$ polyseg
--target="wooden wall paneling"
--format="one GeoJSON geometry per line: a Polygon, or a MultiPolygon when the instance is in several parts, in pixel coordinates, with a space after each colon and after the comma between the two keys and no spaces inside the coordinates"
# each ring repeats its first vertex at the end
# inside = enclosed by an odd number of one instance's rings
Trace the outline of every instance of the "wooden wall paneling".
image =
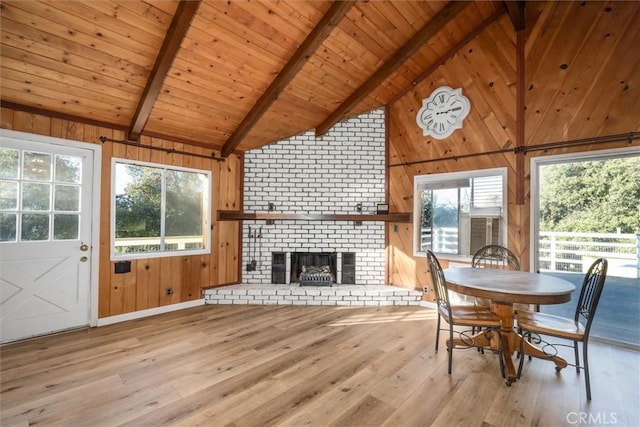
{"type": "MultiPolygon", "coordinates": [[[[216,257],[217,267],[215,283],[220,284],[226,283],[229,268],[234,268],[231,260],[229,256],[229,245],[230,239],[237,238],[238,235],[234,234],[234,223],[219,222],[219,234],[218,247],[216,257]]],[[[220,186],[219,190],[220,200],[219,207],[230,207],[234,210],[239,208],[233,196],[232,186],[235,181],[235,170],[234,168],[236,156],[232,156],[223,163],[220,164],[220,186]]]]}
{"type": "MultiPolygon", "coordinates": [[[[601,7],[596,19],[591,24],[589,31],[566,71],[566,77],[560,89],[555,95],[545,117],[544,126],[537,131],[536,141],[552,141],[558,139],[565,139],[566,125],[586,120],[581,116],[597,110],[599,104],[609,106],[616,101],[622,90],[621,80],[613,81],[610,77],[614,70],[610,64],[617,64],[615,69],[621,67],[620,78],[625,74],[625,70],[633,70],[638,62],[638,56],[629,56],[629,48],[637,44],[637,24],[637,17],[638,6],[636,2],[612,3],[610,13],[601,7]],[[592,95],[600,91],[597,99],[592,95]]],[[[619,132],[613,125],[611,131],[598,130],[597,134],[609,134],[619,132]]],[[[620,116],[628,116],[628,110],[624,110],[620,116]]],[[[617,114],[616,110],[607,110],[608,113],[617,114]]],[[[590,133],[583,136],[593,135],[590,133]]]]}
{"type": "MultiPolygon", "coordinates": [[[[213,284],[210,278],[211,274],[211,266],[213,262],[213,255],[214,249],[212,249],[212,254],[207,255],[203,255],[199,257],[199,266],[198,271],[200,275],[199,280],[200,286],[200,290],[207,287],[211,286],[213,284]]],[[[213,243],[213,237],[212,240],[213,243]]]]}
{"type": "Polygon", "coordinates": [[[218,284],[218,257],[220,237],[220,230],[221,222],[217,221],[217,213],[218,209],[225,210],[220,207],[221,177],[221,171],[223,163],[218,161],[210,160],[209,163],[212,173],[211,177],[212,193],[211,206],[210,204],[212,222],[211,223],[211,253],[208,259],[209,264],[207,270],[209,274],[207,278],[208,287],[218,284]]]}
{"type": "Polygon", "coordinates": [[[590,2],[572,3],[563,3],[562,20],[556,19],[554,23],[559,22],[542,35],[540,43],[548,43],[549,47],[544,50],[544,59],[534,63],[527,58],[525,63],[525,67],[532,80],[527,79],[527,86],[531,88],[526,99],[527,105],[527,110],[525,126],[527,138],[531,142],[539,139],[534,137],[538,131],[544,127],[551,109],[553,100],[564,83],[569,71],[574,65],[575,54],[584,42],[584,36],[589,33],[592,23],[598,19],[601,3],[590,2]]]}
{"type": "MultiPolygon", "coordinates": [[[[190,256],[188,257],[183,257],[183,265],[187,279],[186,281],[183,277],[181,297],[182,301],[188,301],[200,298],[200,288],[203,286],[207,286],[201,283],[201,275],[200,271],[201,265],[201,256],[190,256]]],[[[185,155],[183,161],[183,166],[190,168],[203,170],[205,159],[198,157],[185,155]]],[[[184,149],[190,153],[202,155],[205,154],[204,148],[198,147],[192,147],[184,145],[184,149]]]]}
{"type": "Polygon", "coordinates": [[[640,100],[640,92],[637,85],[631,83],[639,81],[640,67],[640,57],[629,53],[636,51],[640,42],[640,26],[636,24],[640,18],[639,2],[625,2],[625,6],[621,3],[615,3],[614,8],[637,6],[634,15],[630,18],[627,27],[611,29],[611,33],[618,34],[619,40],[613,49],[607,62],[603,65],[595,83],[586,100],[579,107],[579,114],[570,127],[571,133],[575,132],[584,137],[596,135],[605,135],[629,132],[640,128],[639,115],[632,112],[637,111],[638,100],[640,100]]]}
{"type": "Polygon", "coordinates": [[[241,229],[240,222],[235,222],[228,241],[228,251],[229,253],[227,258],[230,263],[229,267],[227,269],[224,283],[239,283],[240,279],[240,272],[242,267],[240,263],[242,259],[241,254],[242,249],[241,242],[241,229]]]}
{"type": "Polygon", "coordinates": [[[136,298],[135,307],[135,311],[143,310],[151,308],[153,307],[149,305],[150,297],[150,265],[147,259],[137,261],[136,265],[135,278],[136,276],[135,291],[136,298]]]}
{"type": "Polygon", "coordinates": [[[13,110],[6,108],[1,107],[0,110],[0,127],[6,129],[12,130],[13,128],[13,110]]]}
{"type": "Polygon", "coordinates": [[[51,118],[51,129],[50,134],[55,137],[77,141],[83,141],[83,126],[79,123],[61,119],[55,118],[51,118]]]}
{"type": "Polygon", "coordinates": [[[389,172],[389,203],[394,212],[412,212],[414,207],[413,188],[413,175],[408,174],[405,166],[393,166],[389,172]],[[407,188],[413,190],[407,195],[407,188]]]}
{"type": "Polygon", "coordinates": [[[228,254],[229,239],[231,236],[233,229],[233,223],[219,222],[218,240],[217,255],[216,253],[217,263],[217,268],[215,280],[214,284],[221,284],[226,283],[227,269],[233,267],[230,265],[231,261],[228,257],[229,253],[228,254]]]}
{"type": "Polygon", "coordinates": [[[137,264],[143,260],[131,260],[131,272],[119,275],[123,277],[122,286],[122,310],[119,314],[134,312],[136,309],[137,285],[137,271],[138,269],[137,264]]]}
{"type": "Polygon", "coordinates": [[[172,258],[162,258],[162,262],[160,264],[160,270],[159,293],[159,306],[163,306],[171,304],[173,296],[167,296],[166,293],[167,288],[176,286],[173,283],[172,271],[174,268],[172,260],[173,256],[172,258]]]}
{"type": "MultiPolygon", "coordinates": [[[[133,306],[135,311],[135,302],[136,288],[135,277],[136,275],[135,264],[132,260],[131,267],[131,272],[122,274],[115,274],[115,262],[109,262],[110,282],[110,305],[109,316],[126,313],[126,310],[133,306]]],[[[136,159],[138,150],[137,147],[133,147],[121,144],[114,143],[112,146],[112,156],[116,158],[127,159],[136,159]]],[[[109,224],[108,232],[105,237],[110,249],[111,243],[111,235],[112,231],[109,224]]],[[[111,173],[108,178],[109,188],[109,198],[111,201],[111,173]]],[[[109,167],[110,172],[112,167],[109,167]]]]}
{"type": "Polygon", "coordinates": [[[195,287],[193,282],[192,273],[193,256],[182,256],[178,257],[180,261],[180,265],[181,277],[179,282],[179,286],[178,299],[181,302],[188,301],[199,298],[199,293],[195,292],[197,298],[192,298],[193,293],[194,294],[193,290],[195,287]]]}
{"type": "Polygon", "coordinates": [[[389,137],[394,143],[389,145],[389,164],[397,164],[412,161],[422,160],[433,157],[432,149],[432,142],[431,138],[422,136],[422,130],[416,125],[416,114],[422,106],[423,97],[419,95],[417,91],[412,90],[401,100],[393,104],[389,109],[388,119],[389,137]]]}
{"type": "Polygon", "coordinates": [[[45,135],[49,134],[51,127],[51,118],[44,116],[21,111],[15,111],[14,114],[13,130],[30,133],[45,135]]]}
{"type": "MultiPolygon", "coordinates": [[[[109,308],[107,316],[111,316],[120,314],[124,313],[124,290],[125,274],[117,274],[119,275],[112,274],[109,284],[110,284],[109,299],[109,308]]],[[[113,270],[111,268],[111,273],[113,270]]]]}
{"type": "MultiPolygon", "coordinates": [[[[100,249],[99,262],[98,318],[109,316],[110,312],[111,302],[110,304],[111,274],[112,264],[110,260],[111,236],[111,226],[110,222],[111,208],[111,160],[113,156],[113,143],[109,142],[104,142],[102,146],[101,183],[100,208],[100,241],[93,244],[99,244],[100,249]]],[[[97,141],[100,136],[105,136],[109,138],[115,138],[114,132],[108,129],[93,127],[95,126],[85,125],[85,136],[88,140],[97,141]]]]}
{"type": "Polygon", "coordinates": [[[161,266],[164,262],[164,258],[152,258],[145,261],[145,265],[149,266],[147,271],[146,269],[146,274],[148,274],[148,288],[147,292],[148,296],[147,307],[152,308],[160,306],[161,296],[164,291],[161,287],[161,278],[162,268],[161,266]]]}

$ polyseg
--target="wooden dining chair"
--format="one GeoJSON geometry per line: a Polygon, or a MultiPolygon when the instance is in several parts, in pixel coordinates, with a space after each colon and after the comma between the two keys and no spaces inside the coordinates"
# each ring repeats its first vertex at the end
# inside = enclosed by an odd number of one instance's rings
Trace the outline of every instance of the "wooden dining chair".
{"type": "MultiPolygon", "coordinates": [[[[518,271],[520,270],[520,263],[517,256],[512,251],[505,247],[500,245],[487,245],[478,249],[474,254],[472,260],[472,268],[489,268],[504,269],[518,271]]],[[[519,304],[515,306],[524,309],[535,309],[535,311],[539,311],[539,305],[531,306],[519,304]]],[[[490,306],[490,301],[476,297],[476,304],[490,306]]]]}
{"type": "MultiPolygon", "coordinates": [[[[532,339],[536,343],[542,343],[553,348],[560,346],[570,347],[570,345],[559,343],[554,344],[545,342],[539,335],[544,335],[568,340],[573,342],[575,364],[569,364],[575,367],[578,374],[582,368],[585,373],[585,379],[587,400],[591,400],[591,394],[588,359],[588,341],[593,320],[604,285],[608,266],[608,261],[604,258],[598,258],[590,267],[585,275],[573,319],[543,313],[528,311],[517,311],[518,326],[522,333],[520,352],[524,353],[524,338],[532,339]],[[580,366],[578,343],[582,341],[583,366],[580,366]]],[[[521,357],[516,377],[520,378],[523,366],[524,357],[521,357]]]]}
{"type": "MultiPolygon", "coordinates": [[[[436,256],[431,251],[427,251],[427,257],[435,294],[438,312],[437,327],[435,346],[435,351],[438,352],[439,337],[441,326],[441,319],[443,316],[449,325],[448,366],[448,373],[451,374],[452,370],[452,365],[454,326],[461,326],[481,329],[487,338],[491,338],[491,334],[498,334],[500,337],[500,351],[502,348],[502,343],[500,334],[501,322],[500,318],[492,312],[486,307],[469,304],[451,306],[444,272],[436,256]]],[[[472,336],[465,335],[464,331],[462,332],[457,332],[463,342],[468,343],[468,347],[473,346],[473,340],[472,336]]],[[[504,377],[504,368],[502,358],[500,358],[500,367],[504,377]]]]}
{"type": "Polygon", "coordinates": [[[487,245],[478,249],[474,254],[472,260],[472,267],[477,268],[493,268],[513,270],[520,270],[520,263],[516,255],[512,251],[505,247],[500,245],[487,245]]]}

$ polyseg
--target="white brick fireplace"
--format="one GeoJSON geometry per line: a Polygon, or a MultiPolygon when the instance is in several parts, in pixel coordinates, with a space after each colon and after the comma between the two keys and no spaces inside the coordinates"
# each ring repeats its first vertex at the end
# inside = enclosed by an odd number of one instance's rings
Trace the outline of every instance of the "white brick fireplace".
{"type": "MultiPolygon", "coordinates": [[[[244,211],[249,213],[318,214],[357,214],[359,205],[363,214],[375,213],[376,205],[385,201],[385,125],[384,110],[379,109],[337,124],[323,137],[317,139],[312,131],[245,153],[244,211]]],[[[337,283],[341,283],[341,261],[344,253],[355,254],[355,285],[380,285],[385,283],[385,223],[380,221],[356,223],[349,221],[276,220],[271,225],[262,220],[244,221],[243,238],[243,284],[272,284],[272,253],[286,253],[286,283],[289,283],[291,266],[290,259],[292,252],[318,252],[337,253],[337,283]],[[247,271],[247,265],[255,259],[255,271],[247,271]],[[252,232],[262,238],[249,239],[249,227],[252,232]]]]}

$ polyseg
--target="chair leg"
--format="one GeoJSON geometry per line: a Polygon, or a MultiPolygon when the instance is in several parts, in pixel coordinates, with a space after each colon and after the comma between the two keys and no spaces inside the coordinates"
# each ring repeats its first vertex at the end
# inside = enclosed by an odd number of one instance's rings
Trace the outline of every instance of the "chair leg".
{"type": "MultiPolygon", "coordinates": [[[[525,332],[520,341],[520,347],[519,351],[520,353],[518,370],[517,373],[516,378],[519,379],[521,378],[521,373],[523,368],[524,358],[524,347],[525,337],[524,335],[527,335],[527,333],[525,332]]],[[[529,333],[528,336],[530,340],[530,334],[529,333]]]]}
{"type": "Polygon", "coordinates": [[[576,341],[573,342],[574,348],[575,362],[576,372],[579,373],[580,373],[580,363],[578,346],[578,342],[576,341]]]}
{"type": "Polygon", "coordinates": [[[448,359],[448,374],[451,375],[452,371],[452,364],[453,346],[454,348],[453,341],[453,325],[449,325],[449,332],[448,359]]]}
{"type": "Polygon", "coordinates": [[[587,341],[583,341],[583,354],[584,364],[585,378],[586,390],[587,400],[590,401],[591,399],[591,395],[590,380],[588,364],[587,349],[587,341]]]}
{"type": "Polygon", "coordinates": [[[506,378],[506,374],[505,370],[504,361],[503,357],[504,357],[503,353],[504,345],[502,333],[498,330],[494,332],[497,333],[499,338],[499,348],[498,352],[499,358],[499,362],[501,375],[503,379],[506,378]]]}
{"type": "Polygon", "coordinates": [[[438,314],[437,323],[437,328],[435,344],[435,350],[436,354],[438,352],[439,338],[440,328],[441,322],[441,318],[440,314],[438,314]]]}

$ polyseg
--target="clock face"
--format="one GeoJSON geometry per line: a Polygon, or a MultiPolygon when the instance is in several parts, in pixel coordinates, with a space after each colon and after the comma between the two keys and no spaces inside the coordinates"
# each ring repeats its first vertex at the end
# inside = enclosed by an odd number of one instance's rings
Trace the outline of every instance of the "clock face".
{"type": "Polygon", "coordinates": [[[422,107],[418,112],[416,119],[417,124],[423,129],[423,135],[427,136],[430,135],[437,139],[443,139],[449,136],[457,129],[462,128],[463,119],[468,115],[470,108],[469,100],[463,95],[460,88],[454,90],[447,86],[442,86],[434,91],[429,98],[423,100],[422,107]]]}

